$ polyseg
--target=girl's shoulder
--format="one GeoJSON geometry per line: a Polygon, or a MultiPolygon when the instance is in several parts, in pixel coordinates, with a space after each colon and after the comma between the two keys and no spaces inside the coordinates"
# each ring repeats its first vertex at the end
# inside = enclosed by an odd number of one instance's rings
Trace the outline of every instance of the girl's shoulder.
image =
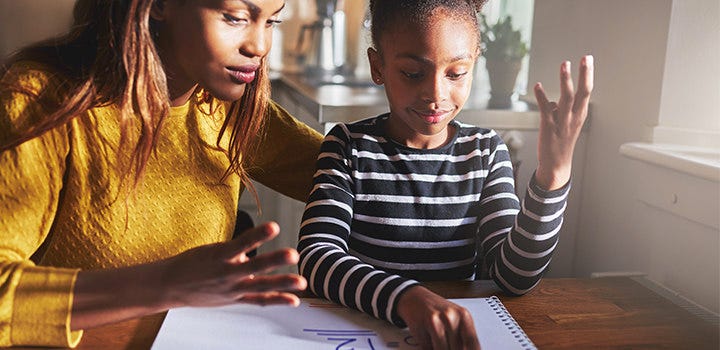
{"type": "Polygon", "coordinates": [[[459,143],[472,143],[476,145],[481,145],[493,148],[498,145],[503,143],[502,137],[493,129],[489,128],[485,128],[469,124],[466,124],[455,120],[453,123],[458,127],[456,142],[459,143]]]}

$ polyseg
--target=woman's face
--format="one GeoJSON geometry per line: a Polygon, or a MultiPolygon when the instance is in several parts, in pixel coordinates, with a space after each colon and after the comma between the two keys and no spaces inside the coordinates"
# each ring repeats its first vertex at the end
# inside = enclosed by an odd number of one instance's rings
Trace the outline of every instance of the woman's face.
{"type": "Polygon", "coordinates": [[[154,5],[152,18],[160,22],[157,41],[161,57],[167,73],[169,89],[173,99],[190,93],[198,85],[210,92],[213,96],[222,100],[231,101],[239,99],[244,92],[246,84],[254,80],[262,58],[266,56],[271,46],[273,26],[279,22],[279,12],[284,6],[284,0],[163,0],[154,5]]]}
{"type": "Polygon", "coordinates": [[[396,141],[414,148],[436,148],[445,144],[452,135],[447,125],[459,112],[469,96],[472,80],[474,64],[478,53],[478,44],[477,33],[473,26],[465,20],[448,14],[446,10],[436,10],[425,26],[400,24],[388,27],[386,33],[381,33],[379,53],[371,49],[369,55],[373,78],[378,79],[384,84],[390,107],[391,115],[388,125],[389,136],[396,141]]]}

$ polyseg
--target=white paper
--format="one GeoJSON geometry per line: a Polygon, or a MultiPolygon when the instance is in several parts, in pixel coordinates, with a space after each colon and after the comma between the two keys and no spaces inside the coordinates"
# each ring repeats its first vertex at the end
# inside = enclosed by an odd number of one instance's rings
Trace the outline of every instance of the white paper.
{"type": "MultiPolygon", "coordinates": [[[[315,350],[330,349],[346,350],[355,349],[418,349],[407,329],[401,329],[387,322],[322,299],[303,298],[299,307],[277,306],[262,307],[242,304],[211,308],[182,308],[169,310],[151,350],[214,349],[311,349],[315,350]]],[[[498,309],[505,310],[497,298],[449,299],[467,309],[472,313],[482,350],[505,349],[536,349],[512,319],[499,313],[498,309]]]]}

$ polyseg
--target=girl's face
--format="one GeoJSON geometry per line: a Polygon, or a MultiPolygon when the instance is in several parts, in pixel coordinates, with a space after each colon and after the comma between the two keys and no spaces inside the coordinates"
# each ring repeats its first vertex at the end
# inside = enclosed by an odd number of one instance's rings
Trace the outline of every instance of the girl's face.
{"type": "Polygon", "coordinates": [[[284,6],[284,0],[162,0],[153,7],[153,19],[161,21],[157,41],[159,49],[168,77],[168,84],[172,99],[189,95],[198,84],[217,98],[228,101],[238,100],[244,92],[246,84],[254,80],[262,59],[269,51],[272,41],[272,27],[279,22],[279,12],[284,6]]]}
{"type": "Polygon", "coordinates": [[[390,27],[380,38],[380,53],[370,48],[368,52],[374,81],[384,83],[391,114],[387,127],[388,135],[397,142],[416,148],[437,148],[447,143],[453,134],[447,125],[458,113],[466,101],[470,92],[474,65],[479,51],[478,44],[478,35],[472,24],[441,9],[435,11],[425,26],[401,24],[390,27]]]}

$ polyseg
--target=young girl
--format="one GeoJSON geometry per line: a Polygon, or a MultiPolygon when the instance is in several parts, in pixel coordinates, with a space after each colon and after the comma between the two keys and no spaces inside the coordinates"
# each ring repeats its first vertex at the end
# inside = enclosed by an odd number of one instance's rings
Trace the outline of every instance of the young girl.
{"type": "Polygon", "coordinates": [[[586,115],[592,83],[592,60],[589,56],[582,59],[578,91],[574,94],[568,61],[561,65],[562,94],[558,103],[548,101],[539,83],[534,90],[542,113],[538,149],[539,163],[521,207],[515,195],[513,173],[507,148],[495,131],[453,121],[470,94],[473,68],[480,51],[477,15],[483,1],[461,0],[371,0],[373,46],[368,52],[374,82],[384,85],[391,112],[377,117],[333,128],[325,138],[317,164],[314,185],[305,210],[298,246],[300,254],[299,271],[306,278],[313,293],[407,328],[420,344],[437,349],[473,349],[479,346],[472,319],[466,310],[425,289],[418,281],[492,278],[507,294],[520,295],[529,291],[539,282],[556,245],[568,194],[572,153],[586,115]]]}
{"type": "Polygon", "coordinates": [[[245,254],[279,233],[275,223],[264,224],[232,240],[239,194],[251,178],[298,200],[306,201],[322,137],[270,101],[265,59],[271,44],[271,32],[284,5],[284,0],[79,0],[75,6],[73,30],[63,38],[24,49],[6,63],[0,79],[0,280],[0,345],[76,346],[82,329],[184,306],[217,305],[240,302],[263,304],[298,304],[296,295],[285,292],[305,289],[306,281],[296,274],[263,276],[266,271],[297,262],[297,251],[288,248],[248,260],[245,254]]]}

